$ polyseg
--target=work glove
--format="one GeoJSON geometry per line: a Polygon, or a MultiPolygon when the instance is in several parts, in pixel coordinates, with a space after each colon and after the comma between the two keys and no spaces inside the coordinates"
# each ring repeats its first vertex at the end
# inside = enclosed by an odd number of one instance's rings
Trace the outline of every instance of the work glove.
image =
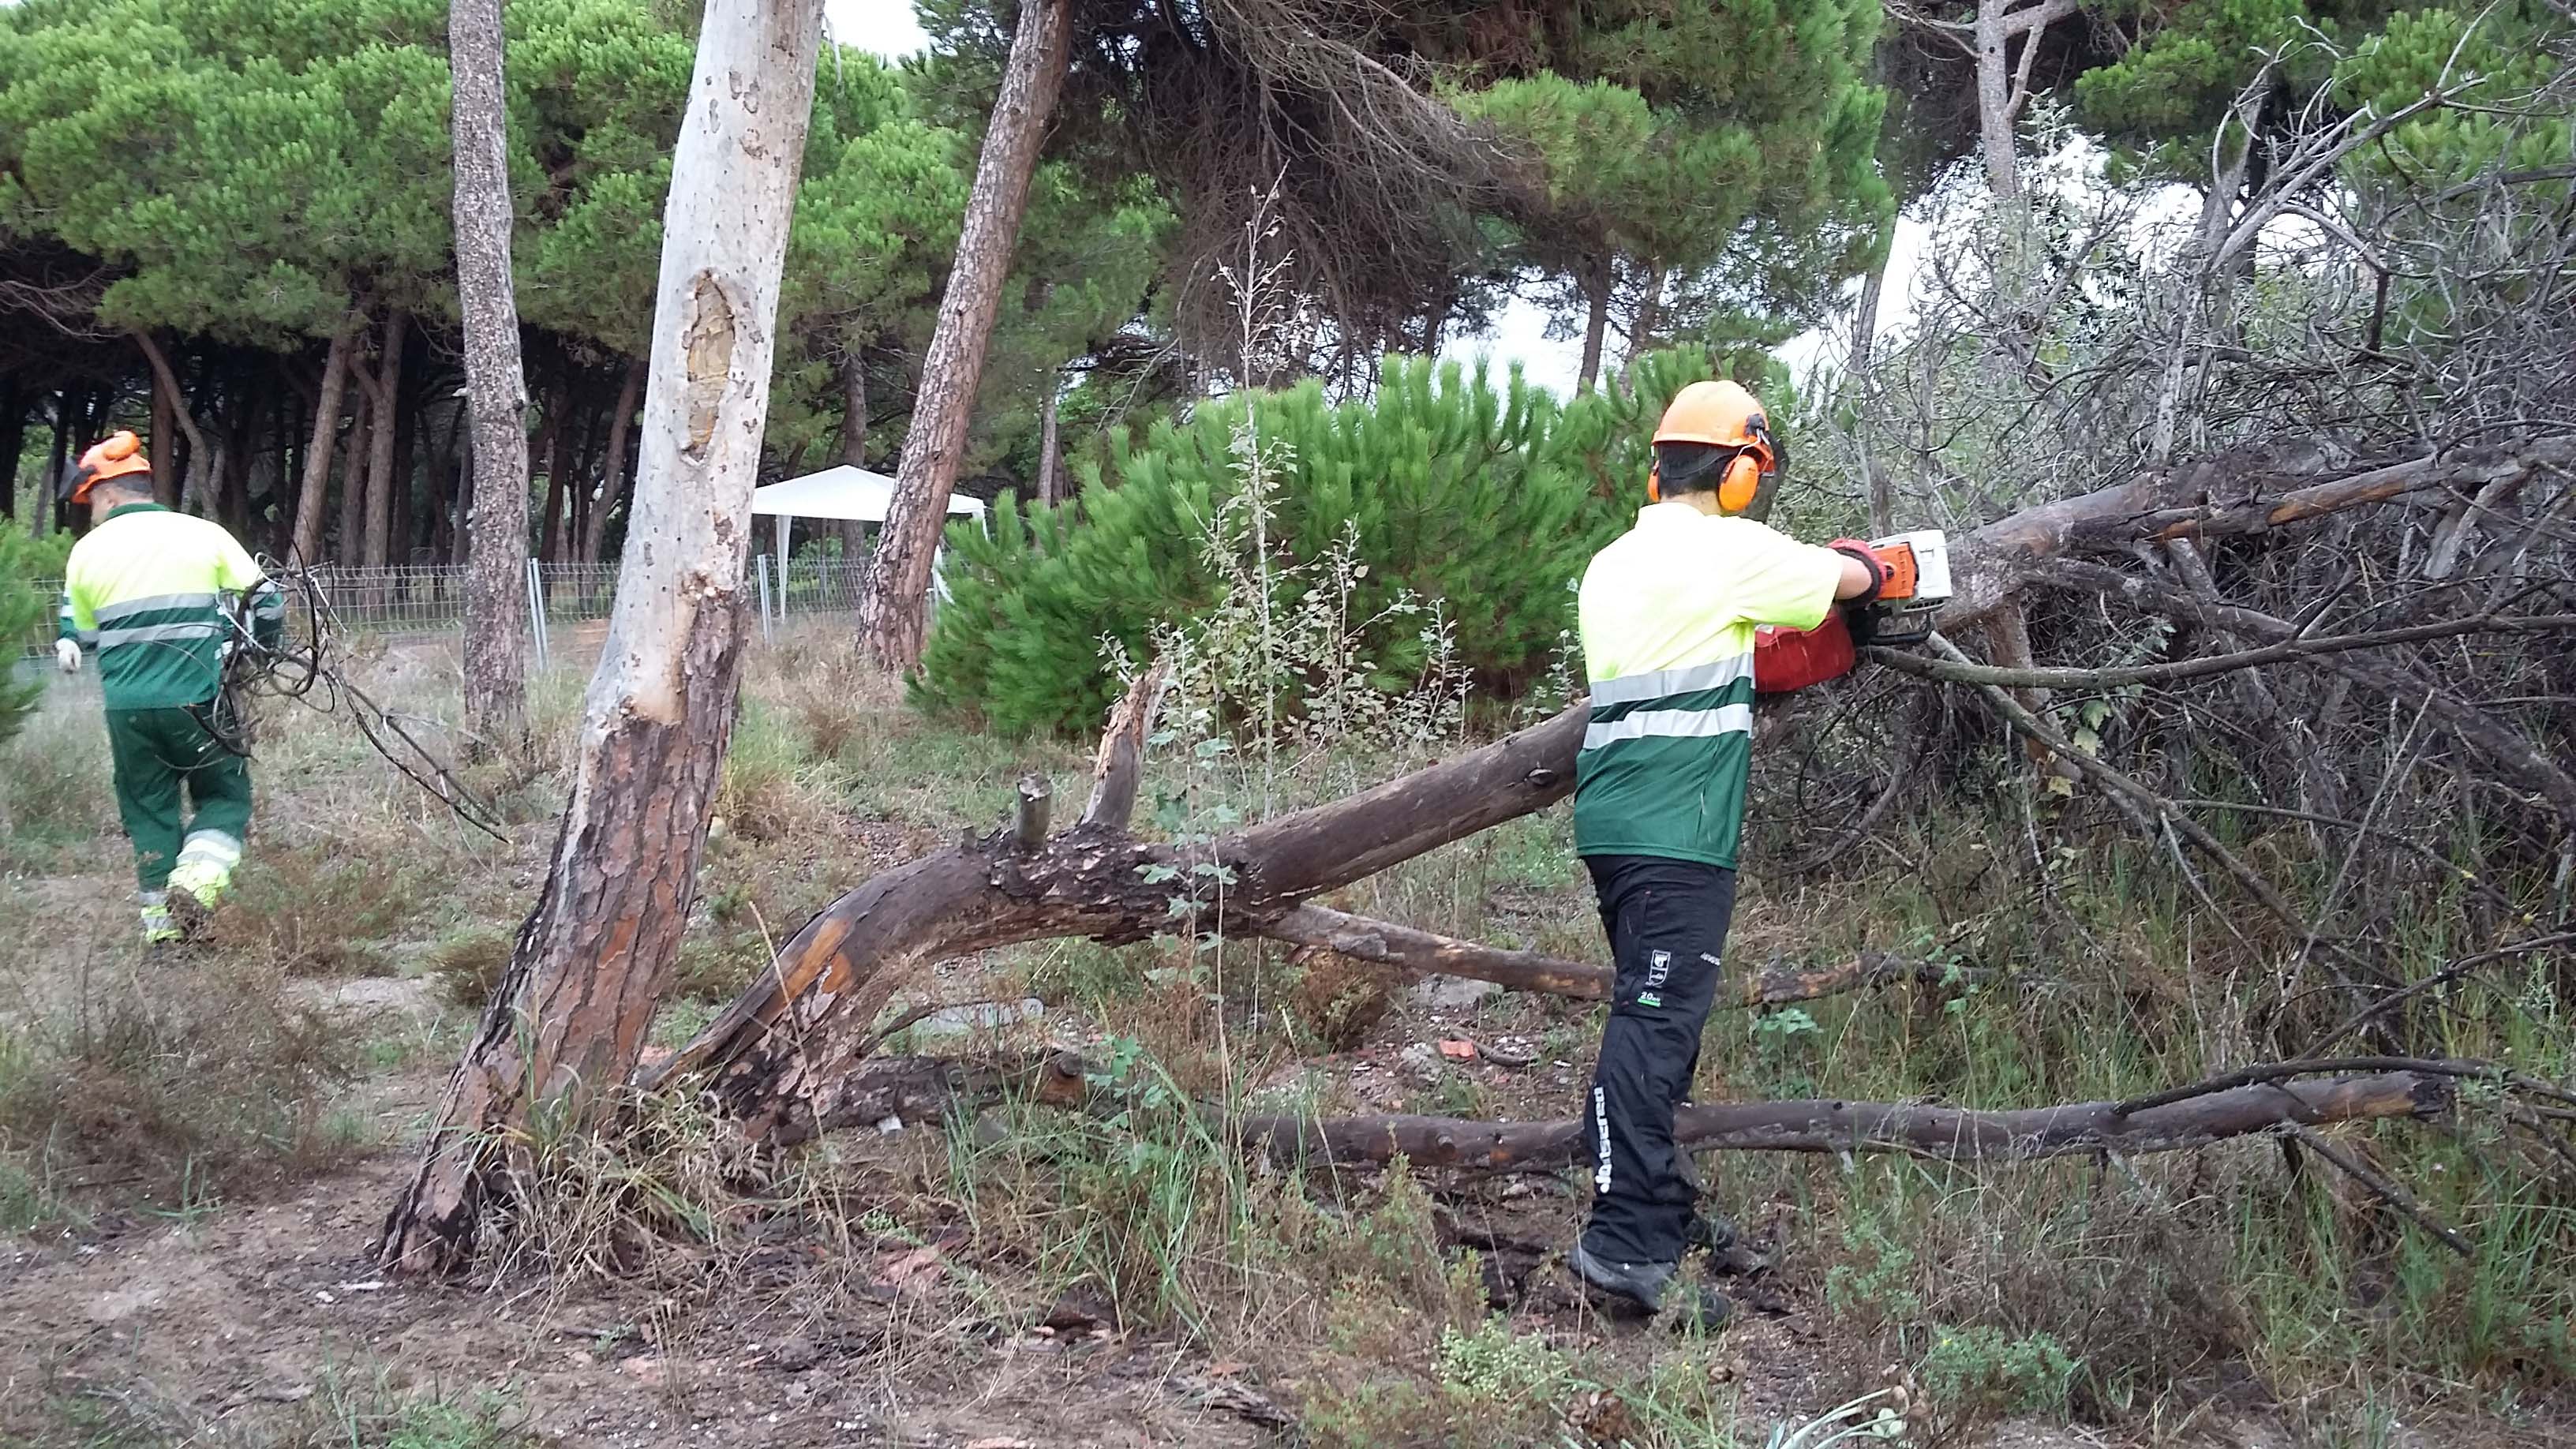
{"type": "Polygon", "coordinates": [[[72,639],[61,638],[56,641],[56,656],[59,669],[64,673],[71,674],[79,672],[82,662],[80,645],[72,639]]]}
{"type": "Polygon", "coordinates": [[[1886,561],[1865,540],[1847,537],[1834,540],[1827,546],[1837,552],[1861,562],[1869,572],[1871,584],[1865,593],[1840,601],[1847,605],[1865,605],[1876,600],[1889,581],[1890,569],[1886,561]]]}

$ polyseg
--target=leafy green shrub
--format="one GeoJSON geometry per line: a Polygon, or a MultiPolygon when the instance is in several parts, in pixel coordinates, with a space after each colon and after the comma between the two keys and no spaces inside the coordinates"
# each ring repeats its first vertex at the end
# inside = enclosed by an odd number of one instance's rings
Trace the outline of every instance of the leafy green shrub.
{"type": "Polygon", "coordinates": [[[1992,1327],[1939,1328],[1918,1369],[1925,1387],[1935,1400],[1952,1408],[1991,1412],[2064,1416],[2074,1379],[2081,1365],[2056,1338],[2043,1333],[2014,1338],[1992,1327]]]}
{"type": "Polygon", "coordinates": [[[67,533],[46,539],[32,539],[14,528],[0,528],[0,742],[13,737],[41,694],[41,677],[17,678],[17,665],[23,649],[46,645],[54,634],[55,599],[42,586],[60,578],[71,539],[67,533]]]}
{"type": "MultiPolygon", "coordinates": [[[[1332,404],[1318,385],[1202,403],[1187,421],[1157,424],[1140,447],[1084,471],[1082,491],[1069,506],[1023,510],[1006,498],[983,526],[951,526],[944,575],[953,597],[942,605],[914,697],[941,713],[976,712],[1008,732],[1084,725],[1098,718],[1120,686],[1101,662],[1104,648],[1141,657],[1155,627],[1191,619],[1228,593],[1226,519],[1256,461],[1270,488],[1260,552],[1278,618],[1293,620],[1326,555],[1342,548],[1364,568],[1334,612],[1359,626],[1355,645],[1390,688],[1408,687],[1443,640],[1426,639],[1422,613],[1394,607],[1409,597],[1438,615],[1448,648],[1482,688],[1514,689],[1543,672],[1573,614],[1573,586],[1590,555],[1629,524],[1641,496],[1651,422],[1673,390],[1710,373],[1706,354],[1691,350],[1642,358],[1632,380],[1565,404],[1513,375],[1498,389],[1481,370],[1390,358],[1370,400],[1332,404]]],[[[1279,678],[1283,718],[1311,691],[1311,681],[1279,678]]]]}

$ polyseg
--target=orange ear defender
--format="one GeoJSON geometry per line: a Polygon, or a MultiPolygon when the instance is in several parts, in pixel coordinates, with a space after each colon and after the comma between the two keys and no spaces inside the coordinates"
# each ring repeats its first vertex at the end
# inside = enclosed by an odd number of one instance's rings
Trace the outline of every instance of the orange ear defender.
{"type": "Polygon", "coordinates": [[[1758,491],[1762,469],[1751,449],[1739,453],[1727,466],[1726,474],[1717,492],[1720,509],[1729,514],[1740,513],[1752,505],[1758,491]]]}

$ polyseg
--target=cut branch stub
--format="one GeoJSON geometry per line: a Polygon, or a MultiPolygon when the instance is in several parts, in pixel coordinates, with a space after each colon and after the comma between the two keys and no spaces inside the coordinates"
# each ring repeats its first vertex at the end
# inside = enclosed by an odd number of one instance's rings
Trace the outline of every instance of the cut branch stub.
{"type": "Polygon", "coordinates": [[[1096,756],[1093,791],[1082,817],[1082,824],[1118,829],[1126,828],[1132,816],[1141,780],[1142,751],[1170,679],[1170,662],[1158,659],[1132,682],[1119,703],[1113,707],[1096,756]]]}
{"type": "Polygon", "coordinates": [[[1023,853],[1035,851],[1043,847],[1048,835],[1052,800],[1052,786],[1044,775],[1033,772],[1022,777],[1017,786],[1011,828],[1013,845],[1023,853]]]}

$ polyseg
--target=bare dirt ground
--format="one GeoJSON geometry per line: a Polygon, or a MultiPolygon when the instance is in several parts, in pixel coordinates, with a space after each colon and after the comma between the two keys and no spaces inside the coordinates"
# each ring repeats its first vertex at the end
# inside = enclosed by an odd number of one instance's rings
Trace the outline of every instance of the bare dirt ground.
{"type": "MultiPolygon", "coordinates": [[[[979,1246],[952,1233],[858,1248],[858,1282],[816,1244],[789,1244],[714,1291],[647,1271],[626,1282],[583,1276],[571,1286],[531,1271],[455,1286],[390,1280],[369,1258],[374,1232],[411,1162],[410,1141],[434,1101],[441,1075],[429,1065],[368,1080],[350,1106],[382,1129],[387,1143],[272,1191],[176,1215],[107,1211],[85,1224],[0,1247],[0,1443],[308,1442],[312,1424],[348,1418],[347,1403],[421,1394],[487,1405],[496,1437],[578,1445],[895,1445],[974,1449],[1026,1446],[1245,1445],[1295,1441],[1295,1369],[1219,1360],[1158,1333],[1126,1330],[1077,1300],[1043,1316],[989,1313],[979,1246]]],[[[1831,1406],[1830,1333],[1793,1280],[1730,1330],[1710,1374],[1733,1384],[1743,1437],[1831,1406]]],[[[1649,1361],[1670,1342],[1654,1327],[1601,1321],[1543,1267],[1519,1262],[1527,1287],[1516,1329],[1649,1361]]],[[[296,982],[298,994],[367,1030],[431,1009],[421,980],[361,979],[296,982]]],[[[1456,1209],[1480,1232],[1523,1243],[1566,1220],[1562,1195],[1511,1185],[1456,1209]]],[[[1328,1063],[1362,1100],[1386,1095],[1405,1070],[1393,1048],[1344,1054],[1328,1063]]],[[[2004,1425],[1986,1442],[2026,1449],[2103,1442],[2060,1430],[2004,1425]]],[[[882,1142],[887,1172],[900,1175],[927,1133],[882,1142]]],[[[184,967],[145,967],[142,989],[185,989],[184,967]]]]}

